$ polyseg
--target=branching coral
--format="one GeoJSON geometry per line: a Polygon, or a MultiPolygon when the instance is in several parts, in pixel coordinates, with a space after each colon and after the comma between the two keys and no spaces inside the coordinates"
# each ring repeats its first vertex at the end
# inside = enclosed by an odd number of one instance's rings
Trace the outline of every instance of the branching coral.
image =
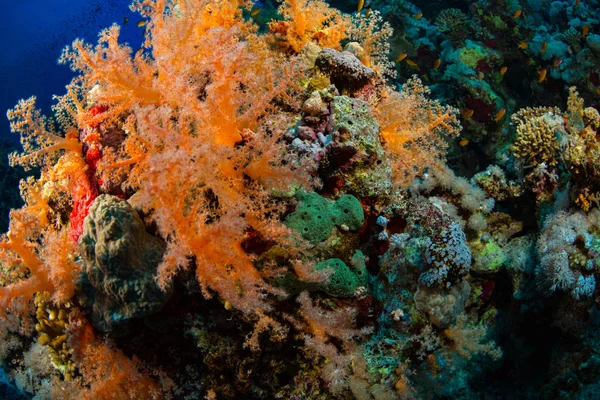
{"type": "Polygon", "coordinates": [[[422,173],[425,169],[442,165],[444,159],[443,155],[446,147],[445,137],[457,134],[460,129],[457,118],[458,110],[451,107],[441,105],[439,102],[428,98],[429,90],[415,77],[406,82],[401,92],[390,90],[384,94],[381,102],[375,106],[374,113],[381,126],[381,135],[384,141],[395,172],[394,181],[399,186],[405,186],[411,182],[414,177],[422,173]]]}
{"type": "Polygon", "coordinates": [[[388,58],[390,51],[390,46],[389,41],[393,34],[393,30],[388,22],[384,22],[383,18],[378,11],[373,11],[367,16],[359,14],[354,17],[353,25],[349,32],[349,39],[359,43],[361,47],[359,57],[365,65],[374,69],[383,77],[393,77],[395,73],[394,67],[388,58]]]}
{"type": "Polygon", "coordinates": [[[572,182],[570,190],[571,196],[580,207],[586,211],[600,204],[600,171],[598,167],[600,159],[600,145],[597,138],[600,126],[600,115],[597,110],[591,107],[584,108],[584,102],[573,86],[569,92],[567,112],[563,114],[558,108],[539,107],[522,109],[511,117],[517,126],[517,137],[512,148],[515,156],[522,161],[524,169],[535,167],[526,179],[532,185],[532,189],[538,196],[538,200],[545,198],[558,187],[558,175],[559,167],[563,167],[569,175],[572,182]]]}
{"type": "Polygon", "coordinates": [[[340,41],[346,37],[346,31],[350,25],[349,17],[330,7],[326,3],[319,0],[285,0],[279,9],[279,13],[283,16],[284,20],[270,22],[269,27],[276,39],[280,40],[283,45],[298,53],[308,42],[313,41],[322,46],[336,49],[340,48],[340,41]]]}
{"type": "Polygon", "coordinates": [[[468,25],[468,18],[461,10],[453,8],[441,10],[436,19],[435,24],[441,32],[445,33],[452,41],[459,44],[463,42],[468,34],[468,30],[464,28],[468,25]]]}

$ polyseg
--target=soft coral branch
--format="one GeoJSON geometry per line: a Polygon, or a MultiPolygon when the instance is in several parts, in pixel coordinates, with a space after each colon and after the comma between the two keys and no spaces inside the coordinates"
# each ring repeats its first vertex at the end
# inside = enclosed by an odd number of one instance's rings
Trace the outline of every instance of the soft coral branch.
{"type": "Polygon", "coordinates": [[[24,153],[20,155],[14,153],[9,156],[10,165],[20,165],[27,168],[44,164],[48,155],[52,154],[60,150],[72,151],[77,153],[81,153],[81,144],[77,137],[70,136],[62,137],[52,131],[51,123],[35,108],[35,96],[25,100],[20,100],[15,108],[8,111],[7,116],[10,122],[10,127],[12,131],[21,134],[21,141],[24,149],[24,153]]]}

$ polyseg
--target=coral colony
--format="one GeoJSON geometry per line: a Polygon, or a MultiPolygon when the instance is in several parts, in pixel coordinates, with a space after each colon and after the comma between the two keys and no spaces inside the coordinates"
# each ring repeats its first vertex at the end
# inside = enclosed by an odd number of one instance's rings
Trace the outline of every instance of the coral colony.
{"type": "Polygon", "coordinates": [[[0,356],[3,362],[0,398],[15,399],[600,399],[600,126],[600,5],[597,0],[456,2],[436,9],[403,1],[377,0],[353,4],[307,0],[255,3],[243,0],[136,0],[131,7],[142,15],[145,42],[136,52],[120,40],[117,24],[102,31],[95,46],[76,39],[59,59],[76,73],[47,117],[37,109],[35,96],[21,101],[7,113],[12,131],[21,136],[23,149],[9,155],[10,164],[32,172],[19,183],[24,206],[11,210],[9,230],[0,239],[0,356]]]}

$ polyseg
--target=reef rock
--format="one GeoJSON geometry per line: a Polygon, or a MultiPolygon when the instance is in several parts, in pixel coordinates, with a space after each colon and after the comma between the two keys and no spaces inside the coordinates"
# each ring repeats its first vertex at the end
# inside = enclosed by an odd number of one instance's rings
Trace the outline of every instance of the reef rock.
{"type": "Polygon", "coordinates": [[[112,332],[119,328],[123,328],[129,320],[146,316],[158,312],[171,296],[172,288],[162,291],[154,281],[156,270],[166,249],[166,244],[160,239],[146,232],[143,221],[129,203],[115,196],[101,195],[94,201],[84,222],[84,230],[79,240],[79,245],[84,265],[79,297],[83,306],[95,327],[102,332],[112,332]]]}
{"type": "Polygon", "coordinates": [[[370,112],[369,106],[365,101],[345,96],[335,96],[331,105],[332,112],[331,121],[332,142],[328,144],[326,156],[321,163],[321,171],[328,181],[340,181],[344,191],[355,194],[360,197],[378,197],[388,195],[392,192],[392,170],[380,140],[379,125],[370,112]]]}
{"type": "Polygon", "coordinates": [[[344,51],[340,52],[333,49],[327,48],[321,51],[316,60],[316,65],[320,70],[325,72],[329,75],[331,80],[339,89],[348,88],[359,88],[368,83],[371,79],[375,77],[375,71],[372,69],[362,64],[360,60],[352,53],[348,51],[344,51]]]}

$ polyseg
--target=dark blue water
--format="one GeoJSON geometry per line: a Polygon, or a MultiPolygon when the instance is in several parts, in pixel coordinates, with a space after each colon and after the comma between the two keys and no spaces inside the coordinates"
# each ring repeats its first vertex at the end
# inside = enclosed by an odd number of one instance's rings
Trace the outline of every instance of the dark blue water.
{"type": "Polygon", "coordinates": [[[14,106],[20,98],[27,98],[33,95],[37,96],[39,107],[48,112],[52,103],[52,94],[64,94],[64,87],[71,80],[72,74],[68,66],[56,64],[62,50],[76,38],[82,38],[91,43],[95,43],[100,30],[117,22],[122,28],[122,41],[128,42],[133,48],[139,47],[143,31],[135,26],[140,17],[129,10],[129,0],[82,0],[78,1],[66,0],[18,0],[16,1],[3,1],[0,25],[0,51],[2,55],[0,59],[0,139],[18,140],[17,135],[10,133],[8,123],[5,117],[6,110],[14,106]],[[124,25],[124,18],[128,18],[129,22],[124,25]]]}

